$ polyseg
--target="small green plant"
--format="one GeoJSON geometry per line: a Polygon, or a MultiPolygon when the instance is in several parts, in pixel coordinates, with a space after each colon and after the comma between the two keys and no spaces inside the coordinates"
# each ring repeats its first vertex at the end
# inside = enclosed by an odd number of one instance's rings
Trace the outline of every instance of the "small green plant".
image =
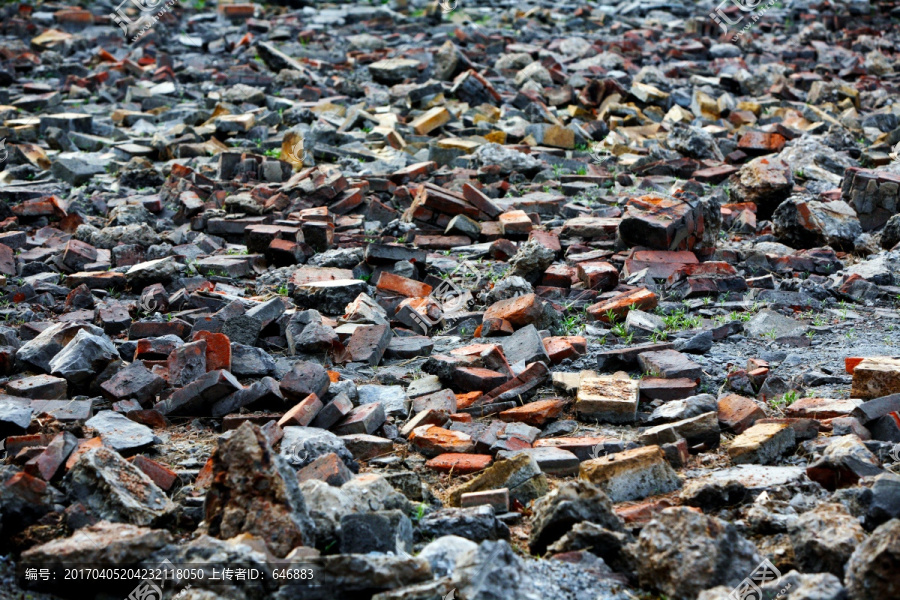
{"type": "Polygon", "coordinates": [[[762,335],[771,341],[773,341],[777,338],[777,333],[775,329],[775,327],[764,333],[762,335]]]}
{"type": "Polygon", "coordinates": [[[622,338],[627,337],[628,333],[624,324],[624,323],[617,324],[611,329],[612,333],[618,337],[622,338]]]}
{"type": "Polygon", "coordinates": [[[562,320],[562,328],[566,335],[575,335],[581,330],[583,326],[579,315],[571,315],[562,320]]]}
{"type": "Polygon", "coordinates": [[[789,406],[797,400],[799,396],[797,390],[790,390],[779,398],[774,398],[769,401],[770,406],[774,408],[779,409],[784,407],[789,406]]]}
{"type": "Polygon", "coordinates": [[[287,284],[282,284],[281,286],[276,289],[276,293],[280,296],[288,296],[289,292],[287,284]]]}
{"type": "Polygon", "coordinates": [[[274,149],[269,149],[264,151],[263,154],[268,157],[275,158],[280,158],[281,152],[280,148],[272,148],[274,149]]]}
{"type": "Polygon", "coordinates": [[[368,283],[371,279],[372,274],[364,274],[359,277],[359,279],[368,283]]]}
{"type": "Polygon", "coordinates": [[[583,176],[587,174],[587,168],[583,166],[581,167],[579,167],[576,172],[577,172],[578,175],[583,176]]]}

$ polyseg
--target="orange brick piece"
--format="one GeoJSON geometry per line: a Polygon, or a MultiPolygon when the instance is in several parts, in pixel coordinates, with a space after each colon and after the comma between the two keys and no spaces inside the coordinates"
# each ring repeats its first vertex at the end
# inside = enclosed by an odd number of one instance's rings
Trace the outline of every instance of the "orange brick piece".
{"type": "Polygon", "coordinates": [[[845,370],[847,373],[852,375],[855,367],[865,359],[864,357],[845,357],[845,370]]]}
{"type": "Polygon", "coordinates": [[[128,460],[137,467],[149,477],[163,490],[169,490],[178,478],[176,472],[164,465],[158,462],[141,455],[136,455],[128,460]]]}
{"type": "Polygon", "coordinates": [[[553,364],[558,364],[567,358],[573,358],[578,355],[586,353],[586,339],[580,336],[555,336],[542,339],[545,349],[553,364]]]}
{"type": "Polygon", "coordinates": [[[409,438],[410,443],[426,456],[433,457],[443,453],[468,453],[474,449],[474,442],[469,435],[459,432],[449,430],[433,425],[424,425],[413,430],[409,438]]]}
{"type": "Polygon", "coordinates": [[[561,413],[566,403],[564,400],[556,398],[536,401],[517,407],[503,411],[499,415],[501,420],[507,422],[522,422],[534,426],[539,426],[556,417],[561,413]]]}
{"type": "Polygon", "coordinates": [[[468,408],[478,401],[483,394],[481,391],[474,391],[472,392],[455,394],[457,401],[457,409],[463,409],[468,408]]]}
{"type": "Polygon", "coordinates": [[[521,296],[499,301],[490,306],[485,312],[483,317],[485,321],[489,319],[504,319],[517,328],[536,323],[540,320],[543,310],[542,301],[533,293],[532,293],[521,296]]]}
{"type": "Polygon", "coordinates": [[[721,426],[740,434],[760,419],[766,417],[765,411],[752,399],[735,394],[729,394],[718,400],[718,419],[721,426]]]}
{"type": "Polygon", "coordinates": [[[523,210],[512,210],[499,215],[498,219],[500,224],[501,233],[505,235],[514,234],[528,234],[533,228],[533,224],[531,220],[523,210]]]}
{"type": "Polygon", "coordinates": [[[96,437],[85,440],[79,440],[79,443],[69,456],[65,464],[66,471],[72,468],[81,456],[83,454],[95,448],[103,446],[101,437],[96,437]]]}
{"type": "Polygon", "coordinates": [[[415,298],[422,297],[427,297],[432,291],[432,286],[389,272],[383,271],[380,276],[376,287],[380,290],[399,294],[403,296],[415,298]]]}
{"type": "Polygon", "coordinates": [[[441,454],[431,459],[426,462],[426,467],[441,472],[453,472],[457,474],[468,474],[483,470],[491,464],[493,458],[489,455],[450,453],[441,454]]]}
{"type": "Polygon", "coordinates": [[[578,276],[588,289],[592,289],[602,291],[608,291],[614,289],[618,284],[619,278],[618,271],[614,266],[607,262],[603,261],[588,261],[579,264],[577,268],[578,276]]]}
{"type": "Polygon", "coordinates": [[[278,422],[278,427],[291,426],[308,426],[323,407],[323,403],[316,394],[310,393],[307,397],[284,414],[278,422]]]}
{"type": "Polygon", "coordinates": [[[207,372],[215,370],[226,370],[230,372],[231,366],[231,344],[229,339],[225,334],[206,331],[199,331],[194,333],[192,341],[206,340],[207,344],[206,349],[206,364],[207,372]]]}
{"type": "Polygon", "coordinates": [[[620,294],[608,300],[589,306],[586,310],[593,319],[609,323],[609,318],[607,314],[611,311],[617,321],[624,320],[632,306],[640,310],[648,311],[656,308],[658,301],[657,295],[645,288],[630,291],[620,294]]]}

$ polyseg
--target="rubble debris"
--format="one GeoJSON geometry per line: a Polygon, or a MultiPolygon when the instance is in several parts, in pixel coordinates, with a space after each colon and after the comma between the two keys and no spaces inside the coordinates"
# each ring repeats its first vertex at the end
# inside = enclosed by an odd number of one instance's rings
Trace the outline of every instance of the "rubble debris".
{"type": "MultiPolygon", "coordinates": [[[[165,585],[160,597],[353,599],[731,597],[746,589],[747,577],[769,597],[857,600],[896,597],[896,524],[900,514],[900,321],[900,117],[896,102],[896,7],[888,2],[783,3],[715,9],[684,2],[467,3],[394,0],[364,6],[340,0],[332,3],[171,3],[155,12],[6,2],[0,8],[0,393],[0,578],[13,596],[83,597],[86,586],[55,585],[31,573],[78,567],[155,567],[164,560],[208,574],[165,585]],[[265,570],[263,579],[212,583],[211,571],[237,565],[265,570]],[[274,568],[314,569],[314,583],[274,577],[274,568]],[[760,563],[778,568],[781,577],[752,580],[760,563]]],[[[94,595],[126,598],[138,582],[91,581],[94,595]]]]}

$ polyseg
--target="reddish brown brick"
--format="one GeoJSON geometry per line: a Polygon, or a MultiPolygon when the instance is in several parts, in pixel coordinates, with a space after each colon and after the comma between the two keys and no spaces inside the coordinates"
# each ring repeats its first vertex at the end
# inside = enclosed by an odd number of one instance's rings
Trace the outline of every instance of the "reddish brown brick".
{"type": "Polygon", "coordinates": [[[593,319],[608,323],[610,320],[608,315],[612,314],[617,322],[624,320],[632,306],[640,310],[649,311],[655,309],[658,303],[658,296],[644,287],[620,294],[608,300],[602,301],[588,307],[587,312],[593,319]]]}
{"type": "Polygon", "coordinates": [[[489,369],[469,367],[462,367],[455,370],[452,377],[453,383],[457,388],[467,392],[476,391],[487,392],[506,382],[509,378],[505,375],[489,369]]]}
{"type": "Polygon", "coordinates": [[[229,339],[225,334],[206,331],[199,331],[194,333],[193,337],[193,341],[206,340],[206,365],[207,371],[218,370],[220,369],[230,371],[231,367],[231,344],[229,339]]]}
{"type": "Polygon", "coordinates": [[[543,310],[543,301],[532,293],[496,302],[487,309],[484,314],[484,320],[493,318],[505,320],[517,328],[536,323],[540,320],[543,310]]]}
{"type": "Polygon", "coordinates": [[[555,398],[536,401],[517,407],[499,413],[499,417],[502,421],[511,422],[522,422],[534,426],[540,426],[553,419],[559,416],[567,403],[564,399],[555,398]]]}
{"type": "Polygon", "coordinates": [[[603,261],[586,261],[578,264],[577,269],[579,278],[585,285],[589,289],[603,291],[608,291],[614,289],[618,284],[619,279],[618,270],[612,265],[603,261]]]}
{"type": "Polygon", "coordinates": [[[173,486],[178,477],[177,473],[168,467],[158,462],[141,455],[137,455],[128,459],[131,462],[149,477],[162,489],[167,491],[173,486]]]}
{"type": "Polygon", "coordinates": [[[764,410],[752,399],[735,394],[731,394],[718,399],[718,419],[722,427],[739,434],[751,426],[758,420],[766,417],[764,410]]]}
{"type": "Polygon", "coordinates": [[[316,394],[312,393],[303,400],[288,411],[284,415],[278,422],[279,427],[292,426],[308,426],[323,408],[323,403],[316,394]]]}
{"type": "Polygon", "coordinates": [[[452,472],[456,474],[468,474],[483,470],[491,464],[493,458],[489,455],[460,453],[445,453],[437,456],[427,461],[425,466],[440,472],[452,472]]]}
{"type": "Polygon", "coordinates": [[[427,297],[432,291],[432,286],[404,277],[385,271],[380,274],[376,288],[380,290],[396,293],[408,297],[427,297]]]}

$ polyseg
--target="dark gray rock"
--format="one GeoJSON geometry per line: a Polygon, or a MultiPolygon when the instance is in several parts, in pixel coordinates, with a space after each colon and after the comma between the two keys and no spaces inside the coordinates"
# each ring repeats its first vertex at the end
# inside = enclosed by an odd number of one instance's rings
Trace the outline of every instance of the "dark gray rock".
{"type": "Polygon", "coordinates": [[[855,599],[873,598],[900,598],[900,580],[897,575],[900,564],[900,519],[893,519],[878,527],[870,536],[855,549],[846,566],[846,581],[851,597],[855,599]]]}
{"type": "Polygon", "coordinates": [[[504,353],[510,365],[520,365],[523,369],[526,364],[540,360],[549,366],[551,363],[538,330],[534,325],[528,325],[516,331],[511,335],[500,339],[504,353]]]}
{"type": "Polygon", "coordinates": [[[448,535],[456,535],[477,542],[488,540],[509,539],[509,528],[497,518],[493,508],[485,505],[469,508],[445,508],[426,515],[420,520],[416,531],[417,539],[426,539],[448,535]]]}
{"type": "Polygon", "coordinates": [[[813,510],[801,514],[788,531],[798,564],[806,572],[829,572],[843,579],[845,565],[853,552],[866,538],[865,532],[857,519],[851,515],[843,505],[834,503],[818,504],[813,510]]]}
{"type": "Polygon", "coordinates": [[[81,329],[65,347],[49,361],[50,374],[62,377],[74,384],[84,384],[95,378],[112,363],[120,360],[117,350],[110,340],[103,335],[96,335],[81,329]]]}
{"type": "Polygon", "coordinates": [[[302,427],[286,426],[284,430],[284,436],[281,442],[280,453],[294,468],[303,467],[319,457],[332,453],[336,453],[352,472],[358,472],[359,467],[342,440],[336,435],[328,431],[312,427],[302,427]]]}
{"type": "Polygon", "coordinates": [[[232,360],[231,373],[238,377],[261,377],[272,374],[276,368],[276,362],[268,352],[256,347],[233,342],[231,345],[232,353],[232,360]]]}
{"type": "Polygon", "coordinates": [[[358,553],[362,554],[370,552],[392,553],[409,552],[412,547],[413,530],[412,523],[408,517],[399,510],[365,513],[353,513],[344,515],[340,520],[341,532],[341,553],[358,553]]]}
{"type": "Polygon", "coordinates": [[[104,445],[109,447],[122,454],[130,454],[146,448],[159,441],[150,428],[111,410],[104,410],[85,422],[86,426],[95,429],[100,436],[104,445]]]}
{"type": "Polygon", "coordinates": [[[118,522],[130,523],[136,525],[160,525],[170,521],[177,507],[156,484],[138,468],[125,460],[115,451],[105,447],[98,447],[82,454],[64,478],[62,484],[70,499],[81,503],[98,518],[118,522]]]}
{"type": "Polygon", "coordinates": [[[687,507],[675,507],[664,510],[646,526],[642,530],[638,538],[635,554],[638,558],[637,573],[641,585],[656,590],[673,598],[695,598],[701,591],[719,585],[734,587],[755,570],[761,559],[754,545],[742,537],[734,525],[720,519],[695,512],[687,507]]]}
{"type": "Polygon", "coordinates": [[[528,569],[505,540],[482,542],[476,550],[470,551],[459,557],[452,578],[452,583],[461,598],[483,600],[509,598],[520,600],[538,600],[542,598],[534,590],[534,584],[528,569]]]}
{"type": "Polygon", "coordinates": [[[534,519],[529,544],[530,551],[534,554],[543,554],[549,545],[555,542],[577,523],[590,522],[613,531],[624,531],[622,520],[612,511],[612,504],[606,494],[597,486],[586,481],[567,482],[534,503],[534,519]]]}

